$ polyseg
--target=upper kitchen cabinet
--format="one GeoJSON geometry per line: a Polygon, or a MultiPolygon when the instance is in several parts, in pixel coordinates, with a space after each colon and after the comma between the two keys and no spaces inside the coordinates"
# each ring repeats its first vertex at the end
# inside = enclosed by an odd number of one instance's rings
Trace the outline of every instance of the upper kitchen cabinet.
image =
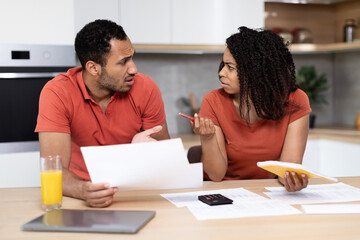
{"type": "Polygon", "coordinates": [[[118,0],[108,0],[104,1],[96,0],[72,0],[74,7],[74,17],[75,35],[79,31],[88,23],[93,21],[97,19],[106,19],[111,20],[118,23],[119,21],[119,15],[118,11],[119,7],[119,3],[118,0]]]}
{"type": "Polygon", "coordinates": [[[74,13],[73,0],[63,0],[59,1],[39,0],[35,1],[23,0],[2,0],[0,10],[1,34],[0,43],[23,44],[54,44],[69,45],[73,44],[74,38],[74,13]]]}
{"type": "Polygon", "coordinates": [[[171,0],[172,43],[177,44],[224,44],[227,37],[236,32],[240,26],[246,26],[252,28],[260,28],[264,27],[264,0],[248,0],[246,1],[232,0],[171,0]]]}
{"type": "Polygon", "coordinates": [[[209,45],[224,44],[226,38],[237,31],[237,28],[243,25],[254,28],[264,27],[264,0],[249,0],[245,1],[233,0],[154,0],[150,1],[144,0],[119,0],[119,22],[124,28],[134,43],[139,44],[164,44],[209,45]]]}
{"type": "Polygon", "coordinates": [[[158,44],[166,44],[171,43],[171,6],[172,0],[150,0],[152,1],[144,0],[119,0],[119,22],[122,26],[133,43],[158,44]]]}

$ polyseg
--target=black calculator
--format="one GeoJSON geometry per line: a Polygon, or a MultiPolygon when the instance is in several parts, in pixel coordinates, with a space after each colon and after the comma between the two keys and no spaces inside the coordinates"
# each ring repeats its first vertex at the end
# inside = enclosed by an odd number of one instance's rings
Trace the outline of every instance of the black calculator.
{"type": "Polygon", "coordinates": [[[198,196],[198,199],[203,202],[211,206],[218,205],[228,204],[232,204],[233,202],[234,201],[220,194],[210,194],[208,195],[204,195],[198,196]]]}

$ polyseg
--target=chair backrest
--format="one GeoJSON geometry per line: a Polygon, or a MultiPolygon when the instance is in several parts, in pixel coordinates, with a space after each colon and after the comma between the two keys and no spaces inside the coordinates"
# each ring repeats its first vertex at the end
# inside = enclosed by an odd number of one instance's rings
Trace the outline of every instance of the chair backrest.
{"type": "Polygon", "coordinates": [[[201,158],[202,152],[201,146],[194,146],[190,147],[188,151],[187,156],[189,163],[196,163],[201,162],[201,158]]]}

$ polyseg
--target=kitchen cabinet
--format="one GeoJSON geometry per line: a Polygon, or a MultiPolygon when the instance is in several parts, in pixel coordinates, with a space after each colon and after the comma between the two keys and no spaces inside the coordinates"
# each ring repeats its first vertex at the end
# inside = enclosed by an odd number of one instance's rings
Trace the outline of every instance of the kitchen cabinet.
{"type": "Polygon", "coordinates": [[[1,34],[0,43],[23,44],[54,44],[69,45],[73,44],[74,38],[74,32],[73,23],[74,19],[73,12],[73,0],[52,1],[44,0],[31,1],[27,0],[2,0],[0,10],[1,34]]]}
{"type": "Polygon", "coordinates": [[[231,0],[156,0],[152,1],[142,0],[119,0],[119,22],[125,29],[128,34],[131,38],[133,43],[140,44],[180,44],[211,45],[224,44],[226,38],[232,33],[236,32],[239,26],[244,25],[254,28],[259,28],[264,26],[264,0],[258,0],[245,1],[231,0]]]}
{"type": "Polygon", "coordinates": [[[360,163],[359,159],[360,149],[360,144],[350,143],[345,142],[341,141],[337,141],[324,139],[309,139],[306,148],[303,159],[303,165],[309,169],[314,171],[319,172],[325,175],[333,177],[340,177],[359,176],[360,163]]]}
{"type": "Polygon", "coordinates": [[[94,0],[72,0],[74,7],[74,29],[75,35],[88,23],[93,21],[97,19],[106,19],[111,20],[115,22],[119,22],[119,15],[118,11],[119,7],[119,3],[118,0],[108,0],[104,1],[94,0]]]}
{"type": "Polygon", "coordinates": [[[133,43],[162,44],[166,44],[171,42],[171,0],[153,0],[149,1],[145,0],[119,0],[119,22],[123,27],[133,43]]]}
{"type": "MultiPolygon", "coordinates": [[[[328,1],[328,4],[286,4],[265,0],[264,9],[264,25],[266,29],[271,29],[274,27],[281,27],[290,30],[290,31],[297,27],[309,28],[313,33],[314,39],[314,44],[292,44],[289,48],[293,54],[308,54],[331,53],[356,51],[360,51],[360,42],[346,43],[342,43],[342,30],[345,18],[355,18],[360,26],[360,1],[328,1]]],[[[227,28],[227,24],[219,23],[222,21],[215,21],[216,15],[220,13],[219,9],[226,9],[221,12],[230,12],[223,19],[232,16],[247,15],[239,14],[237,15],[232,12],[237,11],[241,7],[236,7],[229,9],[226,7],[237,5],[227,4],[213,8],[211,4],[203,7],[209,14],[205,16],[196,13],[196,11],[188,10],[189,16],[185,19],[180,18],[176,21],[178,13],[174,9],[173,22],[180,30],[174,33],[172,39],[171,44],[136,44],[135,46],[138,52],[147,53],[190,53],[194,54],[219,53],[223,53],[225,46],[224,39],[239,26],[230,25],[237,22],[250,27],[257,27],[255,23],[257,18],[255,13],[255,19],[250,22],[246,22],[246,20],[234,20],[228,19],[227,23],[231,27],[227,28]],[[207,29],[207,27],[216,28],[221,25],[225,27],[220,27],[216,30],[219,34],[214,36],[211,29],[207,29]],[[219,11],[212,11],[216,9],[219,11]]],[[[183,8],[189,5],[186,1],[175,0],[171,7],[180,9],[180,13],[185,10],[180,8],[181,2],[186,2],[183,8]]],[[[201,0],[194,5],[194,9],[201,7],[201,0]]],[[[357,28],[358,33],[356,37],[360,39],[360,28],[357,28]]],[[[246,9],[247,13],[252,13],[252,10],[246,9]]],[[[217,3],[216,1],[210,1],[213,5],[217,3]]],[[[261,7],[251,6],[255,9],[261,7]]]]}
{"type": "Polygon", "coordinates": [[[40,182],[40,151],[32,151],[30,152],[19,152],[0,154],[0,162],[1,166],[0,171],[0,188],[21,187],[40,187],[41,183],[40,182]]]}
{"type": "Polygon", "coordinates": [[[75,33],[77,33],[85,24],[98,18],[105,18],[120,23],[134,44],[140,44],[140,48],[136,49],[145,52],[155,52],[164,50],[168,53],[179,53],[188,52],[193,53],[201,48],[206,52],[213,52],[214,48],[222,52],[225,41],[231,34],[237,32],[237,28],[241,26],[247,26],[251,28],[262,28],[264,25],[264,0],[249,0],[245,1],[231,0],[154,0],[150,1],[146,0],[109,0],[104,3],[96,0],[74,0],[75,24],[75,33]],[[184,46],[193,46],[192,49],[184,49],[184,46]],[[209,47],[201,47],[197,45],[205,45],[209,47]]]}
{"type": "MultiPolygon", "coordinates": [[[[345,52],[356,51],[360,51],[360,42],[348,43],[341,42],[342,26],[345,17],[351,17],[357,19],[359,23],[360,7],[360,2],[356,1],[340,2],[336,4],[295,4],[271,3],[267,0],[261,3],[253,1],[254,6],[247,5],[248,8],[240,8],[241,2],[235,3],[229,1],[219,6],[217,1],[206,1],[210,3],[206,5],[203,1],[196,1],[192,5],[194,10],[188,10],[188,18],[181,17],[181,13],[185,11],[187,7],[190,3],[185,0],[173,0],[171,5],[173,14],[170,20],[174,26],[170,43],[166,44],[135,42],[136,52],[147,53],[186,53],[195,54],[222,53],[225,48],[225,44],[224,40],[240,25],[244,25],[255,28],[261,23],[256,23],[258,16],[257,14],[254,15],[255,19],[251,19],[244,13],[239,11],[239,8],[250,13],[256,12],[261,6],[255,5],[262,3],[264,14],[264,25],[267,30],[277,26],[291,30],[297,27],[303,27],[308,28],[314,33],[314,44],[292,44],[289,48],[293,54],[315,54],[345,52]],[[210,13],[202,17],[200,12],[196,14],[196,9],[203,7],[203,12],[210,13]],[[217,15],[222,12],[227,12],[226,16],[218,17],[217,15]],[[239,15],[245,16],[249,21],[240,19],[239,15]],[[234,15],[238,20],[230,19],[234,15]],[[233,13],[237,10],[239,14],[233,13]],[[219,33],[214,35],[214,32],[219,33]],[[254,11],[250,10],[252,7],[254,11]]],[[[358,30],[360,36],[360,27],[358,30]]]]}
{"type": "Polygon", "coordinates": [[[172,0],[172,43],[177,44],[224,44],[227,37],[236,32],[238,27],[243,26],[247,26],[251,28],[262,28],[264,25],[264,2],[260,0],[243,1],[233,0],[172,0]]]}

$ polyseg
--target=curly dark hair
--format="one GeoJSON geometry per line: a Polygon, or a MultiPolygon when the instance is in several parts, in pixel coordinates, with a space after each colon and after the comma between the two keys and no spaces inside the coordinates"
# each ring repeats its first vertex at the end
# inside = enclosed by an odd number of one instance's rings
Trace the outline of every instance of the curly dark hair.
{"type": "Polygon", "coordinates": [[[108,20],[99,19],[85,25],[78,33],[75,39],[75,51],[84,69],[86,62],[90,61],[94,61],[102,66],[106,65],[106,56],[110,51],[110,39],[126,40],[127,36],[122,27],[113,22],[108,20]]]}
{"type": "MultiPolygon", "coordinates": [[[[251,101],[255,109],[257,115],[261,118],[274,120],[278,120],[288,113],[287,106],[289,106],[288,97],[290,93],[298,89],[295,76],[295,68],[292,56],[282,38],[273,32],[266,30],[254,30],[243,26],[238,28],[239,32],[230,36],[226,41],[227,47],[232,55],[236,62],[238,77],[240,85],[240,104],[239,109],[241,117],[249,123],[250,101],[251,101]],[[247,105],[247,110],[245,113],[242,106],[247,105]]],[[[219,68],[219,72],[222,68],[224,63],[222,62],[219,68]]]]}

